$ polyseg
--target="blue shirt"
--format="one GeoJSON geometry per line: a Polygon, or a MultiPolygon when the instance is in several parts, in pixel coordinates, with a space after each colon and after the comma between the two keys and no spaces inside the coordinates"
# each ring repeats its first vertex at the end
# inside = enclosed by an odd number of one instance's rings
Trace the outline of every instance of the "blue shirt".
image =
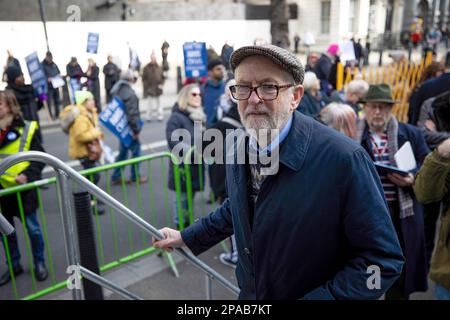
{"type": "Polygon", "coordinates": [[[258,153],[263,153],[270,152],[283,142],[287,136],[291,128],[292,124],[293,117],[291,115],[286,124],[281,131],[278,136],[274,138],[270,144],[265,148],[263,149],[259,149],[256,139],[252,136],[250,138],[249,146],[254,150],[258,150],[258,153]]]}

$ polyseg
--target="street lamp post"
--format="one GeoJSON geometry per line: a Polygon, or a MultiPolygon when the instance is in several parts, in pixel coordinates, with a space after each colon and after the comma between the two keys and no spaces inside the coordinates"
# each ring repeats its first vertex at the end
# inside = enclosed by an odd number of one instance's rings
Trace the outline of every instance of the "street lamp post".
{"type": "Polygon", "coordinates": [[[45,13],[44,9],[43,0],[39,0],[40,13],[42,22],[43,22],[44,29],[46,41],[47,51],[50,51],[48,37],[46,25],[46,20],[45,13]]]}

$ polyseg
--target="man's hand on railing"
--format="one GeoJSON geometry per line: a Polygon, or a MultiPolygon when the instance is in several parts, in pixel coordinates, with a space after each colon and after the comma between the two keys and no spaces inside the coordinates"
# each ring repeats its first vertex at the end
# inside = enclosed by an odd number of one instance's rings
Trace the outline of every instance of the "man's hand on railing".
{"type": "Polygon", "coordinates": [[[153,245],[154,247],[159,249],[163,249],[169,252],[171,252],[176,248],[181,247],[185,245],[182,239],[180,231],[173,229],[168,228],[164,228],[160,230],[159,231],[163,234],[164,238],[163,240],[157,240],[154,238],[152,238],[153,245]]]}

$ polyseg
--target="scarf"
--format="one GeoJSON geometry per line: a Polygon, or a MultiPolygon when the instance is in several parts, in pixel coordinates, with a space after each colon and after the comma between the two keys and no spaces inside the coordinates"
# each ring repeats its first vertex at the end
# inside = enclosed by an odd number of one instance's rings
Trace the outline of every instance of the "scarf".
{"type": "Polygon", "coordinates": [[[206,121],[206,116],[204,112],[203,111],[202,107],[195,108],[190,106],[187,106],[186,111],[188,114],[189,118],[195,122],[199,122],[200,121],[203,123],[207,122],[206,121]]]}
{"type": "MultiPolygon", "coordinates": [[[[398,123],[394,116],[391,115],[391,117],[388,121],[387,128],[387,134],[389,154],[389,159],[392,165],[397,166],[394,156],[398,149],[398,123]]],[[[413,200],[408,192],[401,187],[397,187],[397,191],[400,209],[400,220],[414,215],[413,204],[413,200]]],[[[357,123],[357,133],[356,140],[360,145],[367,125],[367,123],[364,117],[357,123]]]]}

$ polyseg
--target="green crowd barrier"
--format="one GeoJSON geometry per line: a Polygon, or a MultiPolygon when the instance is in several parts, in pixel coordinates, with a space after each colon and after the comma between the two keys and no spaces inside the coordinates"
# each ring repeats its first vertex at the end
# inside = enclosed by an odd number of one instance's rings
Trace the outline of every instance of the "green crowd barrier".
{"type": "MultiPolygon", "coordinates": [[[[0,198],[10,195],[16,195],[19,210],[22,238],[18,236],[19,248],[24,242],[26,250],[27,267],[31,276],[31,293],[28,286],[23,285],[29,278],[28,274],[24,274],[20,278],[22,285],[18,286],[18,279],[14,276],[10,250],[6,236],[2,237],[7,267],[11,276],[11,282],[0,288],[0,299],[15,299],[30,300],[39,298],[55,292],[65,287],[68,274],[61,275],[61,266],[57,266],[54,258],[56,245],[61,245],[61,241],[56,238],[57,234],[53,220],[50,227],[49,220],[50,217],[45,209],[59,212],[60,208],[49,208],[56,204],[43,202],[43,190],[50,192],[49,188],[54,188],[56,184],[56,178],[50,178],[6,189],[0,190],[0,198]],[[44,282],[38,283],[35,276],[31,243],[25,221],[25,214],[23,204],[23,193],[35,190],[38,202],[38,214],[44,241],[46,262],[49,272],[49,278],[44,282]],[[9,288],[10,294],[4,294],[9,288]],[[53,232],[53,239],[49,234],[53,232]]],[[[169,195],[167,173],[167,162],[173,165],[175,185],[175,194],[178,205],[178,216],[182,216],[180,203],[181,177],[184,173],[176,157],[169,152],[157,153],[81,171],[80,173],[93,182],[94,174],[102,175],[100,182],[104,184],[105,191],[119,200],[145,220],[155,226],[162,226],[170,225],[172,218],[172,209],[169,203],[169,195]],[[138,175],[138,166],[141,166],[140,171],[146,171],[148,179],[146,186],[137,179],[134,188],[127,188],[126,173],[126,167],[130,167],[138,175]],[[119,187],[119,191],[112,186],[110,170],[119,169],[121,178],[119,187]],[[161,164],[160,172],[155,171],[154,165],[159,160],[161,164]],[[129,194],[134,189],[134,195],[129,194]],[[166,213],[161,216],[160,211],[166,213]]],[[[97,250],[101,272],[107,271],[144,256],[155,252],[150,240],[143,231],[136,232],[136,228],[129,222],[121,224],[113,209],[108,208],[104,216],[100,215],[97,200],[93,197],[93,210],[97,250]],[[106,228],[110,228],[112,238],[106,239],[106,228]],[[126,225],[125,236],[123,230],[119,230],[122,225],[126,225]],[[108,251],[107,246],[112,247],[108,251]]],[[[170,254],[163,254],[177,277],[179,275],[176,266],[170,254]]],[[[5,272],[3,268],[4,263],[0,260],[0,273],[5,272]]],[[[64,259],[64,271],[67,266],[64,259]]],[[[61,223],[59,215],[57,223],[61,223]]]]}

